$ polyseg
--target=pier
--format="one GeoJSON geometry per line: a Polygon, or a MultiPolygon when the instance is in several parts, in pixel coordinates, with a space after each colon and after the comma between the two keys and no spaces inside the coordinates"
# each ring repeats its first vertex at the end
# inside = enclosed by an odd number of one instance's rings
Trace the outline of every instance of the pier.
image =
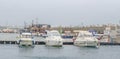
{"type": "MultiPolygon", "coordinates": [[[[0,40],[0,44],[18,44],[17,41],[18,40],[0,40]]],[[[36,40],[35,43],[35,45],[45,45],[45,42],[42,40],[36,40]]],[[[120,43],[113,43],[101,42],[100,45],[120,45],[120,43]]],[[[73,42],[71,41],[65,41],[64,40],[63,45],[73,45],[73,42]]]]}

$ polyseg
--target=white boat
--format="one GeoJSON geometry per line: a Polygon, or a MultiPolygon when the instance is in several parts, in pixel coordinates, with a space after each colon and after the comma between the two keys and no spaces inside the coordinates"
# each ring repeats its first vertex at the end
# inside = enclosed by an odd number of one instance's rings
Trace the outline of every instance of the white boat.
{"type": "Polygon", "coordinates": [[[92,33],[91,33],[88,31],[79,31],[78,37],[77,35],[75,42],[74,40],[74,45],[79,46],[86,46],[95,47],[99,47],[99,44],[98,39],[93,36],[92,33]]]}
{"type": "Polygon", "coordinates": [[[20,39],[18,41],[19,47],[24,46],[29,46],[34,47],[35,43],[34,39],[33,38],[31,33],[21,33],[19,37],[20,39]]]}
{"type": "Polygon", "coordinates": [[[45,42],[46,46],[52,46],[61,47],[63,45],[63,41],[61,37],[59,32],[55,30],[53,30],[48,32],[47,33],[48,37],[46,37],[45,42]]]}

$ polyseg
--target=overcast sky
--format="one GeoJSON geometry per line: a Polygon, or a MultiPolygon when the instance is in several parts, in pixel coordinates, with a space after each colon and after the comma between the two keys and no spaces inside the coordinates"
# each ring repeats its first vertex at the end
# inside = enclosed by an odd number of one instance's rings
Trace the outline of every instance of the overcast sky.
{"type": "Polygon", "coordinates": [[[113,24],[119,23],[120,17],[120,0],[0,0],[0,25],[24,25],[24,21],[25,21],[30,24],[32,20],[36,20],[36,18],[38,19],[38,23],[46,24],[57,25],[73,25],[71,26],[81,25],[83,23],[85,25],[94,24],[98,24],[115,23],[113,24]]]}

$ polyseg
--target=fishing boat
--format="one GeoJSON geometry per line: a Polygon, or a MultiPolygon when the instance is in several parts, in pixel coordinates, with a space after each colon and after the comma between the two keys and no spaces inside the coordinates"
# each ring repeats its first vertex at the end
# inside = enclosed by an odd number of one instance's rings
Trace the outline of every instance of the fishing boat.
{"type": "Polygon", "coordinates": [[[76,40],[74,40],[74,45],[79,46],[94,47],[99,47],[99,44],[98,39],[93,36],[92,33],[91,33],[88,31],[79,31],[79,33],[77,37],[76,36],[76,40]]]}
{"type": "Polygon", "coordinates": [[[61,47],[63,45],[63,41],[60,34],[57,30],[53,30],[48,32],[47,31],[47,35],[48,35],[45,40],[45,42],[46,46],[50,46],[61,47]]]}
{"type": "Polygon", "coordinates": [[[34,47],[35,43],[34,39],[33,38],[31,33],[21,33],[19,37],[18,43],[19,47],[26,46],[34,47]]]}

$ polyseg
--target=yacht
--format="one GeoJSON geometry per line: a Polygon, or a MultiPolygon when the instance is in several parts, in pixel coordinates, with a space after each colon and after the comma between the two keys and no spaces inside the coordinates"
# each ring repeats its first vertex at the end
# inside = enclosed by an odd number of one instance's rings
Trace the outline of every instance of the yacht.
{"type": "Polygon", "coordinates": [[[47,31],[47,36],[45,40],[46,47],[47,46],[53,46],[58,47],[62,47],[63,43],[63,41],[60,34],[57,30],[53,30],[48,32],[47,31]]]}
{"type": "Polygon", "coordinates": [[[79,31],[79,33],[75,40],[74,41],[74,45],[78,46],[82,46],[93,47],[99,47],[99,44],[98,39],[93,36],[92,33],[91,33],[88,31],[79,31]]]}
{"type": "Polygon", "coordinates": [[[24,46],[29,46],[34,47],[35,43],[34,39],[33,38],[31,33],[21,33],[19,37],[18,43],[19,47],[24,46]]]}

